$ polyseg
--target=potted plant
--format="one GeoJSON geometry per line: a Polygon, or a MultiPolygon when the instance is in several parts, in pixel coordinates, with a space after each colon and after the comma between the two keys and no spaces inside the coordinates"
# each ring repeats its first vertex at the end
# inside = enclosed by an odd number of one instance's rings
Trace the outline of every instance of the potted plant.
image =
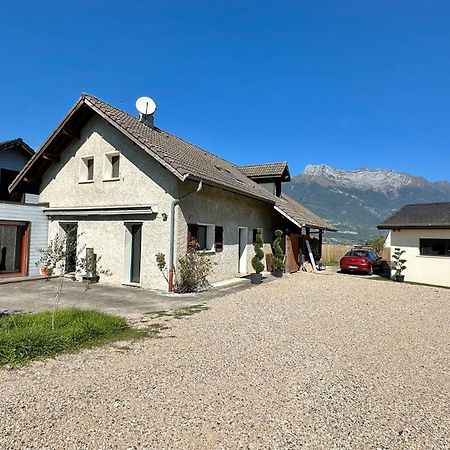
{"type": "Polygon", "coordinates": [[[251,284],[260,284],[262,281],[262,275],[261,273],[264,269],[264,264],[260,261],[262,261],[264,257],[264,253],[263,248],[264,242],[262,236],[262,232],[263,232],[262,228],[258,228],[256,235],[256,240],[254,244],[254,248],[255,254],[251,261],[252,266],[255,271],[256,272],[251,274],[251,284]]]}
{"type": "Polygon", "coordinates": [[[58,235],[56,235],[54,239],[51,239],[47,248],[39,249],[39,251],[41,254],[40,258],[35,264],[40,267],[40,272],[41,276],[51,276],[55,270],[59,269],[63,272],[67,252],[67,248],[66,240],[58,235]]]}
{"type": "Polygon", "coordinates": [[[91,284],[92,283],[98,283],[101,275],[111,276],[111,272],[107,269],[103,268],[100,262],[101,260],[101,256],[98,257],[93,248],[86,248],[86,257],[78,259],[77,264],[77,272],[82,272],[82,282],[91,284]]]}
{"type": "Polygon", "coordinates": [[[274,235],[275,233],[275,238],[272,244],[273,258],[272,257],[273,268],[274,266],[273,275],[276,277],[282,277],[284,268],[284,255],[283,251],[281,247],[281,238],[283,234],[281,230],[275,230],[274,235]]]}
{"type": "Polygon", "coordinates": [[[402,256],[405,252],[405,250],[401,250],[401,248],[395,248],[395,252],[392,256],[393,260],[392,271],[393,269],[394,273],[391,277],[394,281],[401,282],[403,282],[405,277],[401,274],[404,269],[407,267],[403,264],[407,261],[404,259],[402,259],[402,256]]]}

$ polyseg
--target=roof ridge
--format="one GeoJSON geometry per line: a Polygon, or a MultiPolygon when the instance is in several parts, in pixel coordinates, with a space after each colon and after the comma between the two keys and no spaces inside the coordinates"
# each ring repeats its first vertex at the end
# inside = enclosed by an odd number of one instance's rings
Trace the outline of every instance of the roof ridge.
{"type": "Polygon", "coordinates": [[[245,167],[262,166],[279,164],[283,164],[287,165],[288,164],[287,161],[274,161],[276,162],[258,163],[249,164],[241,165],[237,166],[240,167],[245,167]]]}

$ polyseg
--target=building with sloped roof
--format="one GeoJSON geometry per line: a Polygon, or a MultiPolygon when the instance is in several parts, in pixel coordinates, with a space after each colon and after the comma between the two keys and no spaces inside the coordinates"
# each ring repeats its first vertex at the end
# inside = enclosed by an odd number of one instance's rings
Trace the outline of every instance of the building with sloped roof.
{"type": "Polygon", "coordinates": [[[9,186],[33,155],[34,151],[20,138],[11,140],[0,142],[0,282],[10,278],[15,280],[19,277],[39,275],[39,269],[36,264],[40,257],[39,248],[46,246],[48,224],[42,209],[37,203],[37,196],[16,192],[9,192],[9,186]]]}
{"type": "Polygon", "coordinates": [[[390,230],[385,245],[391,249],[391,255],[397,247],[403,251],[402,258],[406,260],[404,264],[406,268],[403,273],[406,281],[445,286],[450,286],[450,201],[441,203],[411,204],[406,205],[382,222],[377,228],[384,230],[390,230]]]}
{"type": "Polygon", "coordinates": [[[113,273],[104,282],[162,289],[166,284],[156,265],[156,253],[174,254],[174,261],[187,250],[190,241],[195,241],[197,249],[209,255],[215,264],[211,281],[218,281],[251,272],[254,229],[264,229],[265,252],[269,253],[274,230],[280,227],[286,234],[291,264],[288,270],[295,270],[304,256],[304,241],[314,229],[317,233],[316,242],[320,242],[324,230],[334,231],[333,226],[282,193],[280,184],[290,179],[287,163],[279,163],[238,166],[155,126],[153,122],[130,115],[91,95],[83,94],[9,187],[11,192],[25,192],[39,194],[39,200],[49,220],[49,235],[75,233],[79,252],[91,247],[102,259],[102,264],[113,273]]]}

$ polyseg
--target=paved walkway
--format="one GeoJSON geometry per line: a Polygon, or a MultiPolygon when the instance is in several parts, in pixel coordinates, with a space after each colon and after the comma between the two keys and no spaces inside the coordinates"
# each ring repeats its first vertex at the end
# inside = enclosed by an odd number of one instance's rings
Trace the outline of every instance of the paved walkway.
{"type": "MultiPolygon", "coordinates": [[[[222,297],[231,293],[251,288],[250,280],[243,278],[238,278],[219,284],[208,291],[196,294],[170,295],[158,291],[129,287],[120,287],[101,284],[91,284],[88,290],[86,284],[65,279],[62,294],[61,307],[74,306],[85,309],[96,309],[113,314],[120,315],[143,314],[150,312],[182,308],[206,302],[214,298],[222,297]]],[[[30,312],[48,310],[52,308],[59,281],[53,277],[52,279],[43,279],[0,285],[0,315],[15,312],[30,312]]],[[[268,276],[265,282],[269,281],[274,277],[268,276]]]]}

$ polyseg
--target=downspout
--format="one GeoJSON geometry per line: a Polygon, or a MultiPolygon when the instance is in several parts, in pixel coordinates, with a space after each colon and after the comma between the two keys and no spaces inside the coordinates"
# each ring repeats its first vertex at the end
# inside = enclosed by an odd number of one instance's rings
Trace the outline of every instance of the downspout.
{"type": "Polygon", "coordinates": [[[197,189],[184,195],[177,199],[174,199],[171,204],[171,219],[170,224],[169,247],[169,262],[168,260],[169,281],[168,292],[173,293],[174,260],[174,253],[175,219],[175,207],[183,200],[187,197],[198,192],[202,189],[203,185],[203,181],[201,180],[198,185],[197,189]]]}

